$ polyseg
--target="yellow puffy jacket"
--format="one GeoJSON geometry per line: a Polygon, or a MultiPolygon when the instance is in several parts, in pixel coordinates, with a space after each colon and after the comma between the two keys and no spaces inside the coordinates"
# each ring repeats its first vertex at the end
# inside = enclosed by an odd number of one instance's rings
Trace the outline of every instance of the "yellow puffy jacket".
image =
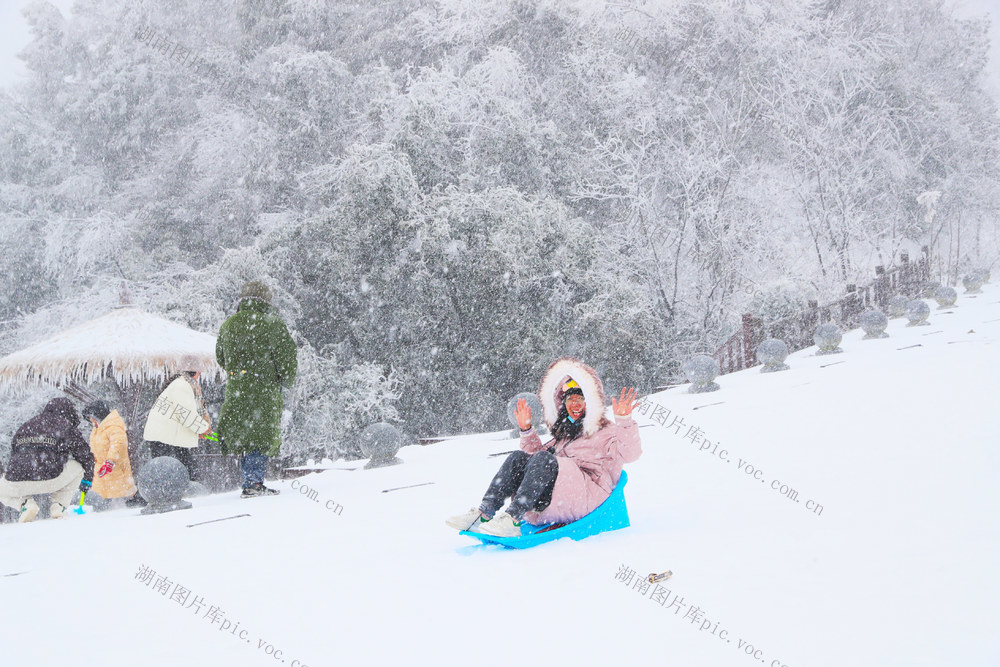
{"type": "Polygon", "coordinates": [[[125,421],[115,409],[92,430],[90,437],[90,447],[95,459],[93,485],[92,489],[105,499],[133,496],[137,491],[130,463],[125,421]],[[96,473],[107,459],[115,464],[113,471],[101,479],[96,473]]]}

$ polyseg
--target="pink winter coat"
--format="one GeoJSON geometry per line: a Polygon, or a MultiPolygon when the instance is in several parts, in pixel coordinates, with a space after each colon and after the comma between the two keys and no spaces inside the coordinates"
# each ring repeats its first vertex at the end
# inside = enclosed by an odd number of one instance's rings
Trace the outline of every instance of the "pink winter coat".
{"type": "Polygon", "coordinates": [[[556,458],[559,467],[550,505],[541,512],[528,512],[523,516],[529,523],[537,524],[574,521],[591,512],[606,500],[619,480],[624,463],[634,462],[642,454],[638,425],[631,417],[617,417],[613,424],[604,417],[605,404],[602,385],[595,371],[575,359],[560,359],[551,366],[543,379],[539,392],[547,422],[551,429],[562,401],[562,387],[569,378],[576,380],[583,390],[587,408],[583,421],[583,433],[575,439],[543,443],[534,428],[521,435],[520,448],[530,454],[543,450],[554,445],[556,458]]]}

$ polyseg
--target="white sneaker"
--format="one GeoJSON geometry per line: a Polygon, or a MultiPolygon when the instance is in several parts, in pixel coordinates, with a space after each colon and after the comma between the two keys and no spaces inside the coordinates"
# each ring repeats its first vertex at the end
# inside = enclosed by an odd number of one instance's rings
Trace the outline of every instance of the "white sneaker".
{"type": "Polygon", "coordinates": [[[50,505],[50,511],[49,509],[50,518],[55,519],[61,519],[65,518],[68,511],[68,508],[59,503],[53,502],[50,505]]]}
{"type": "Polygon", "coordinates": [[[20,516],[18,520],[19,523],[24,523],[33,521],[37,515],[40,509],[33,499],[29,497],[22,503],[21,508],[20,516]]]}
{"type": "Polygon", "coordinates": [[[480,528],[480,532],[491,535],[502,537],[513,537],[521,535],[520,522],[516,522],[507,512],[501,512],[491,520],[483,524],[480,528]]]}
{"type": "Polygon", "coordinates": [[[481,527],[486,524],[481,512],[478,508],[474,508],[460,515],[454,516],[446,520],[446,525],[452,528],[460,531],[479,532],[481,527]]]}

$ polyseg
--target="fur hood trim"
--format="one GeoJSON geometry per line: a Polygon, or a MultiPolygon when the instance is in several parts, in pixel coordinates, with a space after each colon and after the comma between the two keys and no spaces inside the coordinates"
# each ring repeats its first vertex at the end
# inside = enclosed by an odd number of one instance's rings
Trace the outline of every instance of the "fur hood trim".
{"type": "Polygon", "coordinates": [[[606,403],[602,382],[594,369],[574,358],[564,357],[554,362],[543,376],[538,393],[543,409],[543,414],[546,424],[551,430],[557,418],[563,395],[562,387],[571,378],[577,382],[583,391],[586,407],[583,423],[583,436],[591,436],[600,429],[610,423],[604,416],[606,403]]]}

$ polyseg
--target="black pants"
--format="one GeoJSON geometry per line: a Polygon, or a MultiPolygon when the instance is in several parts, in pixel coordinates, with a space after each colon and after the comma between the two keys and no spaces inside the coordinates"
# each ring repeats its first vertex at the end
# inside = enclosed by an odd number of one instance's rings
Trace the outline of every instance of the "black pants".
{"type": "Polygon", "coordinates": [[[523,451],[516,451],[509,455],[492,481],[479,508],[486,515],[493,516],[503,505],[507,497],[513,498],[507,512],[516,520],[520,520],[526,511],[542,511],[551,503],[553,490],[558,473],[558,463],[555,456],[546,450],[530,455],[523,451]]]}
{"type": "Polygon", "coordinates": [[[151,457],[157,457],[166,456],[175,458],[187,469],[190,481],[194,479],[193,474],[194,470],[193,459],[193,450],[190,448],[179,447],[156,441],[149,441],[151,457]]]}

